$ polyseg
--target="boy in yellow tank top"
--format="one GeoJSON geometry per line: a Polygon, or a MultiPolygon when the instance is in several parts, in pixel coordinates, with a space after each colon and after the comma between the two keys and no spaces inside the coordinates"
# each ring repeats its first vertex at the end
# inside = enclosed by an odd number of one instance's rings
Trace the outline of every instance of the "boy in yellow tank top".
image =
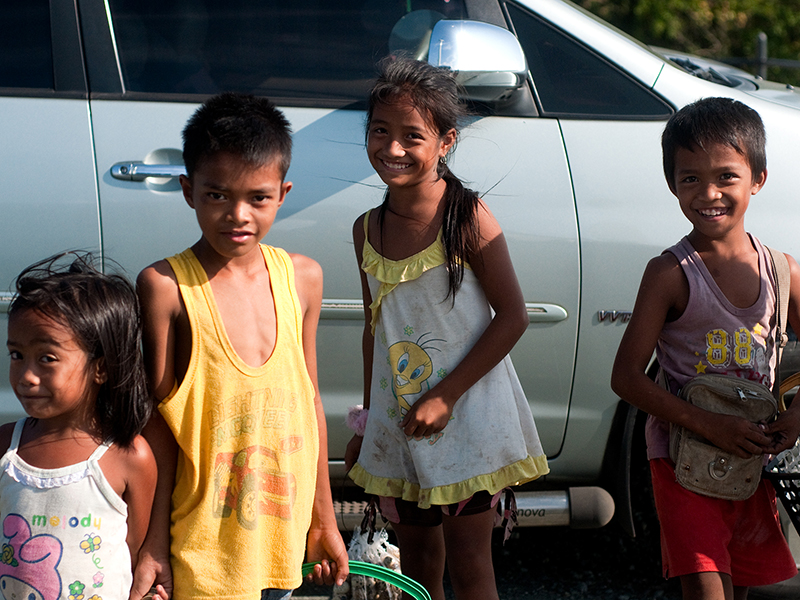
{"type": "Polygon", "coordinates": [[[322,271],[312,259],[260,244],[292,184],[284,180],[291,158],[291,133],[285,117],[267,100],[236,94],[224,94],[208,100],[189,121],[183,133],[186,174],[180,180],[186,202],[194,209],[203,235],[195,245],[180,254],[147,267],[137,278],[144,323],[144,347],[152,392],[160,408],[145,432],[158,460],[159,476],[149,533],[140,554],[131,597],[137,600],[156,583],[160,594],[171,594],[178,600],[204,599],[286,599],[301,582],[300,569],[303,558],[322,561],[313,574],[317,583],[342,583],[348,572],[346,550],[335,522],[328,475],[325,421],[317,384],[315,340],[322,299],[322,271]]]}

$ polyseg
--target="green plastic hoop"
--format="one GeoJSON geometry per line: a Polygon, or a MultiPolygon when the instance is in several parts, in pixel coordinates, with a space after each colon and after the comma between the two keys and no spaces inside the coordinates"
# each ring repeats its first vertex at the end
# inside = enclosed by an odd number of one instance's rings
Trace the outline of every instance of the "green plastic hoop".
{"type": "MultiPolygon", "coordinates": [[[[385,567],[360,561],[349,560],[350,574],[362,575],[379,579],[399,588],[417,600],[431,600],[431,597],[425,588],[420,584],[407,576],[389,569],[385,567]]],[[[302,565],[302,573],[303,577],[311,573],[314,567],[318,562],[306,563],[302,565]]]]}

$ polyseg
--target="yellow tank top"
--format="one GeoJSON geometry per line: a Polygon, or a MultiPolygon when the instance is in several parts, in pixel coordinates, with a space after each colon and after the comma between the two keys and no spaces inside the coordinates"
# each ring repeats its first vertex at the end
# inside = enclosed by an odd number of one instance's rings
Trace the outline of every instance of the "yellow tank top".
{"type": "Polygon", "coordinates": [[[269,274],[277,318],[276,346],[268,362],[254,369],[239,358],[227,336],[206,273],[190,248],[168,260],[175,273],[191,324],[192,352],[185,379],[159,407],[180,446],[172,503],[171,532],[175,598],[257,599],[264,588],[292,589],[298,587],[315,490],[318,437],[313,388],[304,359],[302,340],[302,311],[294,284],[294,266],[285,250],[261,246],[269,274]]]}

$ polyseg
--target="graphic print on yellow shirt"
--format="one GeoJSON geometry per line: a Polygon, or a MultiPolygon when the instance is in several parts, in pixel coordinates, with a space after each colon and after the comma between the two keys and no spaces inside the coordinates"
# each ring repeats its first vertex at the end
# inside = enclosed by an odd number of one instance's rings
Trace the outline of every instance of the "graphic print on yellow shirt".
{"type": "MultiPolygon", "coordinates": [[[[239,524],[248,529],[255,529],[258,514],[274,516],[288,521],[292,515],[292,509],[296,496],[296,480],[292,473],[281,470],[280,460],[277,452],[264,446],[254,445],[235,453],[225,452],[218,453],[215,460],[214,479],[214,516],[218,518],[229,518],[234,510],[239,524]]],[[[295,446],[294,451],[302,449],[302,437],[292,436],[282,441],[282,446],[295,446]]]]}

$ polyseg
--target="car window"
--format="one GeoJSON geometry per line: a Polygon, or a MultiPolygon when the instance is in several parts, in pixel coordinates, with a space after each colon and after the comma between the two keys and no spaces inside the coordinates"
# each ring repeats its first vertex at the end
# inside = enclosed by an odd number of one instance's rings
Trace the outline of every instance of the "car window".
{"type": "Polygon", "coordinates": [[[420,41],[437,18],[462,19],[465,15],[462,0],[416,0],[412,2],[385,2],[381,0],[341,0],[334,2],[318,0],[175,0],[109,0],[126,91],[156,94],[210,94],[226,91],[248,92],[286,100],[296,99],[347,102],[363,100],[376,71],[375,62],[390,52],[390,38],[398,32],[416,30],[420,41]],[[411,27],[395,27],[410,12],[411,27]]]}
{"type": "Polygon", "coordinates": [[[638,82],[574,39],[529,12],[514,4],[507,3],[506,8],[516,34],[525,52],[535,92],[543,115],[550,116],[586,118],[628,118],[667,119],[672,112],[669,105],[638,82]]]}
{"type": "Polygon", "coordinates": [[[21,2],[13,1],[0,3],[0,57],[0,88],[53,89],[54,84],[50,26],[50,9],[48,0],[26,0],[21,2]]]}

